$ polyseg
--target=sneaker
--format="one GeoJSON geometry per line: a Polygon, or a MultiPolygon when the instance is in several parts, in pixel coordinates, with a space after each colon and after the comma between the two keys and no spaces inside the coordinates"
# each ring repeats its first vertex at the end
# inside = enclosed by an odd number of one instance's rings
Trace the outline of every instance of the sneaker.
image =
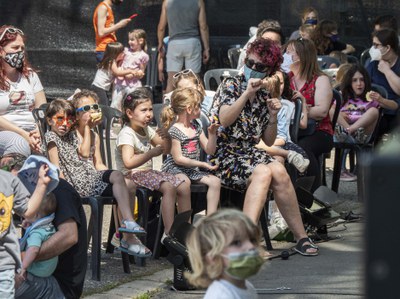
{"type": "Polygon", "coordinates": [[[161,238],[161,244],[165,245],[164,244],[164,240],[169,236],[164,232],[161,238]]]}
{"type": "Polygon", "coordinates": [[[342,181],[350,182],[355,181],[357,180],[357,176],[353,174],[346,170],[345,170],[341,172],[340,179],[342,181]]]}
{"type": "Polygon", "coordinates": [[[118,233],[114,233],[114,234],[111,240],[111,244],[116,248],[119,248],[120,246],[120,238],[118,233]]]}
{"type": "Polygon", "coordinates": [[[301,154],[291,150],[289,150],[289,153],[287,159],[290,164],[294,165],[299,172],[302,173],[306,170],[310,162],[309,159],[305,159],[301,154]]]}
{"type": "Polygon", "coordinates": [[[370,138],[368,137],[371,137],[367,134],[365,134],[365,131],[363,127],[359,127],[355,133],[354,132],[354,137],[358,144],[364,144],[368,142],[370,138]]]}
{"type": "Polygon", "coordinates": [[[338,142],[343,143],[348,139],[349,135],[346,129],[345,129],[341,126],[337,124],[335,127],[335,135],[338,142]]]}

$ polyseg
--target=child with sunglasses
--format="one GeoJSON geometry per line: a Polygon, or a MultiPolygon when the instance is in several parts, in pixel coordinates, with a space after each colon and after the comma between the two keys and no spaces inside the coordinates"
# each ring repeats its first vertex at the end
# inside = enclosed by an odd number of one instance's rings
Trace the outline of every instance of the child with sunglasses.
{"type": "Polygon", "coordinates": [[[133,219],[132,211],[133,207],[130,197],[134,195],[134,186],[128,188],[121,172],[108,169],[101,160],[99,140],[97,134],[92,134],[91,128],[102,119],[97,117],[93,121],[91,115],[94,110],[85,107],[95,108],[96,103],[94,98],[98,98],[92,93],[83,91],[74,95],[73,102],[80,107],[75,108],[71,102],[61,99],[53,100],[46,110],[46,118],[51,130],[45,134],[45,140],[47,145],[49,158],[51,162],[60,168],[60,177],[68,181],[82,197],[99,195],[104,196],[114,196],[118,203],[118,207],[122,215],[122,226],[118,231],[124,233],[121,242],[121,250],[126,250],[129,254],[144,257],[151,256],[150,252],[133,234],[145,234],[144,230],[133,219]],[[72,127],[76,124],[76,130],[72,127]]]}

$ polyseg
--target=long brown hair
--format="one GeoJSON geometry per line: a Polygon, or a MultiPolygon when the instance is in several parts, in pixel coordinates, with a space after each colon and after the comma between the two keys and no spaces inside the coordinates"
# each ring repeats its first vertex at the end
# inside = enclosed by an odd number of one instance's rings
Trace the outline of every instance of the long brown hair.
{"type": "Polygon", "coordinates": [[[315,74],[319,76],[324,74],[320,69],[317,60],[317,54],[316,49],[314,43],[310,40],[300,38],[296,40],[291,40],[287,43],[286,48],[290,45],[294,45],[293,46],[300,60],[300,76],[308,81],[312,79],[315,74]]]}
{"type": "Polygon", "coordinates": [[[312,39],[317,49],[317,54],[320,55],[325,55],[325,53],[331,43],[331,42],[330,38],[326,35],[334,31],[337,31],[338,28],[336,23],[334,21],[328,20],[323,20],[319,23],[318,23],[312,34],[312,39]]]}
{"type": "MultiPolygon", "coordinates": [[[[3,48],[10,43],[14,41],[15,41],[18,36],[21,36],[25,44],[25,37],[24,35],[17,32],[14,33],[6,32],[0,42],[0,48],[3,48]]],[[[7,81],[5,77],[6,77],[5,71],[2,66],[2,63],[0,63],[0,90],[7,91],[11,90],[10,89],[10,85],[7,81]]],[[[21,70],[19,70],[23,76],[25,76],[29,81],[29,74],[33,71],[27,59],[26,51],[25,50],[25,55],[24,62],[23,66],[21,70]]],[[[12,29],[23,32],[21,30],[11,25],[4,25],[0,27],[0,36],[2,35],[5,30],[12,29]]]]}
{"type": "Polygon", "coordinates": [[[118,55],[124,51],[124,47],[121,43],[117,42],[115,42],[107,44],[102,61],[98,64],[98,68],[100,69],[104,69],[109,70],[113,62],[118,56],[118,55]]]}

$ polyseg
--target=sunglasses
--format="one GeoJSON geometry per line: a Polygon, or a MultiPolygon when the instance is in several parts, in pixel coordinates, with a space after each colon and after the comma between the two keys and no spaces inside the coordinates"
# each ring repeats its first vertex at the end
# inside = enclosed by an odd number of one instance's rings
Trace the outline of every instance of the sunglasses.
{"type": "Polygon", "coordinates": [[[63,124],[66,123],[66,126],[69,127],[73,125],[75,121],[75,118],[70,116],[64,117],[66,116],[57,116],[57,115],[52,117],[52,120],[54,120],[56,125],[59,126],[65,125],[63,124]]]}
{"type": "Polygon", "coordinates": [[[76,112],[80,112],[83,111],[87,112],[91,110],[99,110],[100,108],[98,104],[94,104],[92,105],[86,105],[76,109],[76,112]]]}
{"type": "Polygon", "coordinates": [[[183,75],[186,75],[191,74],[195,77],[197,78],[196,74],[190,69],[186,69],[186,70],[181,71],[177,73],[173,76],[173,79],[177,79],[183,75]]]}
{"type": "Polygon", "coordinates": [[[3,32],[0,37],[0,40],[1,42],[4,37],[6,33],[13,34],[17,34],[24,35],[23,31],[20,31],[22,30],[15,28],[10,27],[6,28],[3,32]]]}
{"type": "Polygon", "coordinates": [[[255,61],[251,59],[245,58],[245,62],[246,66],[252,69],[253,67],[254,66],[255,66],[255,70],[259,72],[265,72],[268,68],[269,67],[268,65],[256,62],[255,61]]]}

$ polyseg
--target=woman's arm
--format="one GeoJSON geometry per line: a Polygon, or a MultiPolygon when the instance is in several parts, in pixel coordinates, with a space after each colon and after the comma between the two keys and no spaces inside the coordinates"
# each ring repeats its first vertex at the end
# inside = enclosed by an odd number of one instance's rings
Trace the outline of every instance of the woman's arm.
{"type": "Polygon", "coordinates": [[[315,84],[315,89],[316,87],[314,99],[315,106],[311,107],[308,112],[308,117],[317,120],[321,120],[326,117],[329,111],[332,101],[333,95],[331,86],[328,77],[324,75],[318,77],[315,84]]]}
{"type": "MultiPolygon", "coordinates": [[[[389,64],[387,61],[381,60],[380,59],[378,66],[378,70],[384,74],[390,86],[395,93],[400,96],[400,77],[391,69],[389,64]]],[[[392,108],[388,108],[386,109],[390,109],[392,108]]]]}
{"type": "Polygon", "coordinates": [[[342,49],[342,53],[347,54],[349,54],[355,52],[355,48],[350,44],[346,44],[346,47],[343,51],[342,49]]]}
{"type": "Polygon", "coordinates": [[[374,100],[379,103],[380,107],[391,110],[395,110],[398,109],[399,106],[397,102],[393,100],[383,98],[380,94],[374,91],[371,91],[370,96],[371,99],[374,100]]]}
{"type": "Polygon", "coordinates": [[[262,80],[260,79],[255,79],[251,78],[249,81],[246,89],[235,102],[231,105],[221,105],[219,113],[219,120],[221,125],[226,128],[233,124],[239,116],[245,105],[248,100],[253,100],[257,91],[261,88],[262,80]]]}
{"type": "Polygon", "coordinates": [[[200,142],[201,146],[207,154],[211,155],[215,153],[216,149],[217,133],[217,132],[219,125],[214,123],[207,128],[208,132],[208,140],[202,130],[200,137],[200,142]]]}

